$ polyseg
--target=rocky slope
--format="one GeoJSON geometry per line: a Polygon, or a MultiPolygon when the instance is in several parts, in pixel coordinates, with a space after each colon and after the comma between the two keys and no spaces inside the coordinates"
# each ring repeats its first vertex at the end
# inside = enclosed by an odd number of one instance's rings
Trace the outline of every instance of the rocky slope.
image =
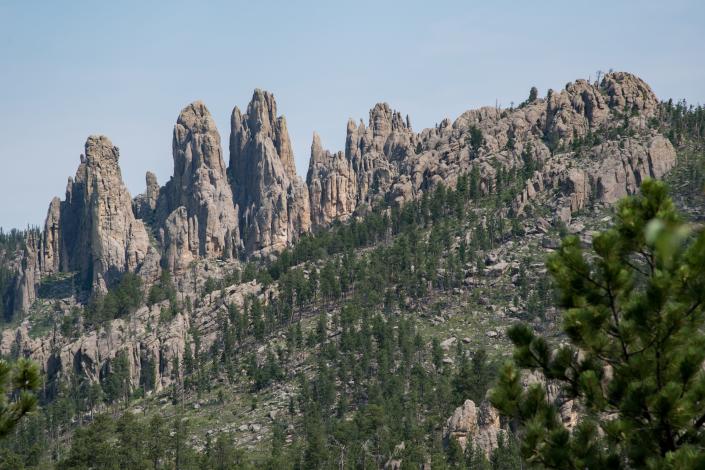
{"type": "Polygon", "coordinates": [[[192,347],[188,338],[193,327],[202,334],[204,348],[211,347],[218,333],[215,320],[226,304],[242,307],[246,296],[262,296],[266,293],[258,283],[251,282],[238,285],[228,290],[223,299],[208,298],[194,314],[180,313],[166,324],[159,318],[165,303],[140,308],[129,318],[112,320],[104,329],[94,330],[77,338],[65,336],[57,332],[37,338],[31,337],[27,321],[15,330],[5,329],[0,337],[0,354],[9,355],[14,351],[22,356],[31,357],[38,363],[48,383],[56,383],[56,379],[67,378],[73,372],[97,384],[106,374],[118,354],[126,354],[130,389],[135,390],[148,377],[154,381],[153,388],[158,392],[178,379],[184,370],[175,369],[175,364],[183,364],[185,349],[192,347]]]}

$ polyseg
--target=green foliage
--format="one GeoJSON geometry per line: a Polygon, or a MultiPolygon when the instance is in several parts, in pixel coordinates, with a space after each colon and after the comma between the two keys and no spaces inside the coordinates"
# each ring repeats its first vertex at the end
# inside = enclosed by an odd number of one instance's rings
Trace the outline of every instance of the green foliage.
{"type": "Polygon", "coordinates": [[[205,281],[202,289],[203,293],[203,295],[208,295],[217,290],[221,287],[217,281],[213,278],[209,276],[205,281]]]}
{"type": "Polygon", "coordinates": [[[560,292],[560,305],[565,309],[563,328],[571,343],[553,350],[546,340],[536,335],[526,326],[515,326],[507,332],[515,346],[515,365],[507,364],[500,373],[499,384],[492,392],[492,403],[505,414],[522,425],[522,451],[528,461],[551,468],[694,468],[705,463],[705,457],[700,450],[705,443],[705,372],[702,367],[705,357],[705,233],[683,222],[675,210],[663,183],[645,181],[641,196],[625,199],[618,205],[616,226],[593,237],[593,255],[584,254],[576,237],[566,237],[559,252],[549,258],[548,267],[560,292]],[[543,386],[534,385],[525,390],[521,387],[517,367],[540,370],[546,378],[561,384],[565,399],[578,399],[586,411],[576,429],[571,434],[561,422],[556,405],[548,401],[543,386]]]}
{"type": "Polygon", "coordinates": [[[247,372],[253,381],[255,391],[261,390],[269,385],[273,381],[283,379],[283,372],[275,355],[274,355],[271,350],[267,352],[265,361],[262,365],[258,364],[257,360],[254,354],[250,355],[247,364],[247,372]]]}
{"type": "Polygon", "coordinates": [[[172,280],[171,273],[165,269],[161,273],[159,281],[151,287],[147,299],[147,304],[150,306],[166,300],[168,300],[172,306],[176,306],[176,289],[172,280]]]}
{"type": "Polygon", "coordinates": [[[519,446],[515,439],[510,435],[504,432],[499,432],[497,441],[497,447],[492,453],[490,460],[490,468],[493,470],[514,470],[522,468],[522,463],[519,446]]]}
{"type": "Polygon", "coordinates": [[[108,364],[108,371],[106,376],[102,381],[102,385],[106,398],[110,403],[128,398],[130,391],[130,383],[129,366],[127,356],[125,352],[121,350],[108,364]]]}
{"type": "Polygon", "coordinates": [[[27,359],[19,359],[16,363],[11,364],[4,360],[0,359],[0,438],[7,436],[24,416],[34,410],[37,405],[37,397],[35,393],[39,389],[41,382],[37,365],[27,359]]]}
{"type": "Polygon", "coordinates": [[[684,100],[679,101],[674,103],[671,99],[661,104],[659,115],[654,118],[653,126],[658,128],[667,135],[673,144],[677,146],[681,146],[689,142],[698,142],[701,146],[705,138],[705,108],[701,105],[696,106],[690,105],[684,100]]]}
{"type": "MultiPolygon", "coordinates": [[[[224,433],[220,433],[217,437],[214,443],[211,437],[207,437],[205,449],[198,465],[198,469],[227,470],[235,470],[251,468],[243,458],[243,453],[234,446],[230,437],[224,433]]],[[[283,466],[269,468],[287,468],[283,466]]]]}
{"type": "Polygon", "coordinates": [[[134,273],[127,272],[122,275],[120,282],[103,296],[96,296],[84,310],[85,319],[88,326],[95,326],[102,325],[114,319],[126,316],[134,312],[138,307],[142,305],[143,299],[142,282],[140,278],[134,273]]]}
{"type": "Polygon", "coordinates": [[[209,465],[200,466],[194,451],[187,445],[185,440],[188,429],[185,421],[179,418],[175,420],[173,428],[169,429],[162,418],[157,415],[147,422],[127,411],[117,418],[107,415],[99,415],[88,425],[79,429],[74,433],[69,451],[56,467],[61,470],[96,469],[107,469],[154,470],[174,468],[183,469],[205,468],[210,469],[223,468],[209,465]]]}
{"type": "Polygon", "coordinates": [[[538,97],[538,89],[534,86],[532,86],[530,90],[529,96],[527,100],[527,103],[532,103],[536,101],[538,97]]]}
{"type": "Polygon", "coordinates": [[[486,351],[482,349],[475,351],[471,360],[468,360],[467,355],[461,350],[458,367],[453,379],[454,405],[459,407],[466,399],[470,399],[477,403],[481,403],[485,398],[487,391],[495,378],[495,367],[489,363],[486,351]]]}
{"type": "Polygon", "coordinates": [[[66,470],[96,468],[105,469],[119,469],[118,451],[113,444],[111,438],[115,431],[115,423],[111,418],[105,415],[100,415],[90,425],[76,430],[73,437],[71,448],[68,454],[56,467],[60,470],[66,470]]]}
{"type": "Polygon", "coordinates": [[[508,129],[507,133],[508,137],[506,145],[506,149],[511,151],[516,149],[515,148],[516,144],[515,136],[515,132],[513,127],[512,127],[508,129]]]}
{"type": "Polygon", "coordinates": [[[485,140],[481,130],[476,126],[474,125],[469,128],[469,134],[467,138],[467,142],[474,155],[477,155],[482,146],[485,142],[485,140]]]}

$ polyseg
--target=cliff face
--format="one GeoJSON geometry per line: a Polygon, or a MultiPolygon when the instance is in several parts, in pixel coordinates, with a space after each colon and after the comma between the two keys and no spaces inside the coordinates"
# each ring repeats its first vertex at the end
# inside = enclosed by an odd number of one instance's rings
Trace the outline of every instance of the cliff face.
{"type": "Polygon", "coordinates": [[[358,201],[357,182],[357,175],[350,160],[341,151],[333,154],[329,151],[323,149],[318,134],[314,133],[308,172],[307,177],[307,184],[310,198],[311,222],[314,228],[324,227],[335,220],[344,221],[351,217],[356,209],[358,201]]]}
{"type": "MultiPolygon", "coordinates": [[[[173,271],[182,272],[193,258],[229,258],[237,255],[240,244],[238,221],[238,209],[234,204],[228,183],[225,164],[223,160],[220,138],[214,121],[203,103],[195,101],[181,111],[174,129],[173,142],[174,175],[167,185],[157,211],[161,216],[162,223],[161,240],[167,256],[166,265],[173,271]]],[[[146,200],[154,200],[154,189],[148,189],[146,200]]]]}
{"type": "Polygon", "coordinates": [[[240,208],[240,223],[246,253],[266,257],[281,251],[302,234],[309,231],[311,223],[308,189],[297,175],[285,118],[277,115],[276,103],[271,93],[256,89],[245,115],[235,106],[231,118],[230,157],[230,174],[233,194],[236,203],[240,208]]]}
{"type": "Polygon", "coordinates": [[[133,209],[136,216],[141,219],[153,224],[161,189],[158,183],[156,175],[148,170],[145,177],[146,185],[146,192],[136,196],[133,202],[133,209]]]}
{"type": "MultiPolygon", "coordinates": [[[[0,336],[0,354],[10,355],[13,350],[36,361],[49,382],[58,377],[65,377],[74,372],[92,382],[97,383],[118,354],[126,354],[131,389],[135,389],[146,380],[154,380],[154,388],[156,392],[170,385],[180,377],[183,371],[174,369],[174,364],[183,362],[185,350],[192,347],[189,336],[194,330],[200,333],[203,348],[209,348],[219,335],[216,318],[223,299],[206,297],[200,306],[191,313],[184,312],[177,315],[166,325],[160,319],[161,308],[167,308],[166,303],[141,308],[128,318],[114,319],[104,330],[93,330],[77,338],[63,337],[59,332],[35,338],[30,335],[27,322],[15,329],[4,330],[0,336]]],[[[228,304],[242,307],[246,297],[257,296],[263,299],[268,295],[258,283],[250,282],[228,289],[225,295],[228,304]]]]}
{"type": "MultiPolygon", "coordinates": [[[[64,201],[55,198],[50,204],[43,232],[38,240],[28,240],[28,249],[31,253],[27,260],[27,271],[36,271],[32,277],[38,282],[40,277],[63,271],[78,271],[83,286],[102,293],[126,271],[137,272],[142,265],[150,250],[149,240],[143,222],[135,218],[132,208],[132,199],[123,182],[118,162],[120,153],[106,136],[90,136],[85,145],[85,152],[74,178],[69,180],[64,201]]],[[[23,295],[23,298],[33,298],[32,293],[23,295]]]]}
{"type": "Polygon", "coordinates": [[[528,202],[540,197],[550,190],[556,192],[557,217],[564,222],[570,222],[572,214],[584,208],[592,202],[611,204],[628,195],[636,194],[642,181],[647,178],[661,178],[674,166],[676,154],[672,144],[664,137],[654,133],[640,138],[626,137],[616,141],[608,141],[591,148],[577,158],[572,154],[559,155],[547,162],[543,169],[526,182],[525,188],[512,204],[513,211],[520,214],[528,202]]]}

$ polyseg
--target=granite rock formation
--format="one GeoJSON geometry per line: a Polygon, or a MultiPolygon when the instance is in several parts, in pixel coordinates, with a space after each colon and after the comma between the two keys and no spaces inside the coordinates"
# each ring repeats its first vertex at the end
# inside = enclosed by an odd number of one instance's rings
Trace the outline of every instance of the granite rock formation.
{"type": "Polygon", "coordinates": [[[228,184],[226,167],[223,159],[220,138],[214,120],[205,105],[200,102],[194,102],[181,111],[173,132],[173,144],[174,174],[164,189],[165,197],[159,199],[160,206],[157,210],[162,222],[161,244],[170,255],[168,259],[168,268],[177,271],[187,265],[191,258],[228,258],[237,256],[240,245],[240,233],[238,223],[238,209],[233,202],[231,190],[228,184]],[[180,241],[179,249],[172,249],[171,242],[180,241]]]}
{"type": "MultiPolygon", "coordinates": [[[[157,392],[173,383],[181,372],[172,368],[193,345],[188,336],[197,330],[204,352],[218,340],[219,319],[227,315],[228,305],[243,306],[246,298],[254,294],[264,303],[276,297],[276,282],[265,289],[253,282],[222,287],[210,294],[203,294],[206,279],[225,279],[248,256],[274,257],[304,233],[361,215],[375,204],[400,205],[423,196],[441,185],[454,186],[460,176],[477,172],[481,192],[496,190],[498,169],[523,170],[530,161],[539,169],[528,177],[523,191],[504,211],[519,215],[535,202],[543,203],[563,222],[592,203],[611,204],[624,195],[636,193],[643,178],[662,178],[675,163],[675,152],[668,139],[649,127],[659,104],[647,84],[630,74],[612,73],[597,84],[578,79],[562,90],[509,109],[488,107],[464,113],[454,121],[445,119],[432,128],[413,133],[409,120],[383,103],[371,109],[368,124],[347,122],[345,151],[332,153],[323,149],[318,135],[314,133],[306,186],[297,175],[285,119],[278,116],[273,95],[257,89],[244,115],[236,107],[231,116],[230,157],[227,171],[214,120],[202,102],[193,103],[182,110],[173,133],[174,176],[161,188],[154,174],[146,173],[146,192],[131,200],[120,175],[117,150],[106,137],[90,137],[76,177],[69,181],[65,202],[56,197],[50,204],[43,230],[29,231],[21,254],[15,261],[15,310],[26,313],[37,298],[37,287],[47,275],[77,272],[86,287],[102,293],[126,271],[138,272],[148,284],[158,278],[162,266],[172,272],[181,310],[171,318],[161,314],[171,310],[168,300],[110,321],[106,329],[81,329],[74,338],[60,333],[30,335],[31,320],[1,334],[0,353],[16,352],[35,359],[50,378],[76,372],[90,381],[98,381],[118,354],[126,354],[133,389],[147,377],[154,377],[157,392]]],[[[462,447],[472,440],[489,455],[501,430],[496,412],[485,402],[478,405],[468,400],[447,420],[444,437],[458,439],[462,447]]],[[[574,403],[561,404],[561,418],[572,427],[579,413],[574,403]]],[[[490,258],[488,276],[520,267],[490,258]]],[[[67,312],[84,300],[80,296],[50,301],[67,312]]],[[[552,399],[558,391],[548,383],[552,399]]]]}
{"type": "Polygon", "coordinates": [[[37,267],[42,276],[62,271],[77,271],[84,285],[102,293],[126,271],[136,272],[147,256],[150,246],[144,224],[133,215],[132,199],[123,182],[118,162],[119,151],[106,136],[90,136],[85,145],[85,155],[81,155],[81,162],[74,178],[69,180],[64,201],[54,199],[50,205],[43,234],[37,250],[37,267]]]}
{"type": "Polygon", "coordinates": [[[327,150],[323,151],[319,135],[314,133],[308,172],[307,177],[307,184],[310,198],[311,222],[313,227],[324,227],[335,220],[346,221],[354,212],[357,205],[357,177],[350,160],[340,151],[333,154],[327,150]]]}
{"type": "Polygon", "coordinates": [[[146,173],[146,192],[131,200],[120,175],[117,150],[106,137],[90,137],[76,177],[68,182],[66,201],[52,200],[42,232],[28,236],[23,263],[17,263],[15,310],[26,311],[36,298],[36,287],[44,276],[62,272],[79,272],[84,286],[103,291],[126,271],[136,271],[148,282],[159,277],[160,263],[179,278],[198,260],[273,257],[303,234],[362,214],[377,204],[401,205],[443,185],[454,186],[461,175],[477,174],[480,192],[494,191],[499,169],[524,172],[529,161],[539,170],[528,176],[524,189],[503,212],[520,214],[536,200],[551,204],[557,219],[568,223],[572,214],[594,203],[610,204],[625,195],[635,193],[644,178],[662,178],[675,163],[675,150],[668,140],[649,126],[658,111],[658,100],[646,83],[629,73],[607,73],[599,84],[577,79],[559,92],[549,90],[545,98],[536,98],[509,109],[486,107],[465,112],[454,121],[445,118],[435,126],[415,134],[408,119],[383,102],[370,110],[368,123],[347,122],[345,150],[333,153],[323,149],[318,135],[314,133],[306,184],[297,176],[285,117],[279,116],[273,94],[256,89],[244,115],[237,107],[232,111],[229,164],[226,170],[216,124],[203,103],[195,102],[182,109],[173,132],[174,176],[161,188],[154,174],[146,173]],[[156,241],[150,246],[149,232],[156,241]]]}
{"type": "Polygon", "coordinates": [[[636,194],[642,181],[647,178],[660,179],[674,166],[676,158],[676,152],[669,140],[660,135],[654,133],[638,138],[626,137],[616,141],[608,141],[592,147],[583,154],[568,153],[556,156],[548,161],[541,172],[536,172],[526,184],[525,188],[512,204],[512,208],[515,213],[521,213],[525,205],[548,190],[554,190],[558,196],[556,203],[558,217],[567,224],[572,214],[594,203],[611,204],[628,195],[636,194]]]}
{"type": "Polygon", "coordinates": [[[297,175],[285,118],[277,115],[276,103],[273,94],[256,89],[245,115],[235,106],[231,117],[230,156],[230,175],[234,199],[240,210],[240,223],[245,252],[251,255],[266,257],[282,251],[301,234],[309,231],[311,223],[308,189],[297,175]]]}
{"type": "Polygon", "coordinates": [[[453,122],[446,118],[434,127],[414,134],[408,122],[385,104],[378,104],[370,112],[369,126],[348,121],[345,154],[332,154],[321,149],[318,139],[314,138],[308,179],[313,226],[325,225],[336,219],[347,219],[354,213],[361,213],[370,205],[384,200],[398,205],[417,198],[441,184],[453,187],[460,176],[478,171],[481,192],[494,190],[498,168],[509,170],[523,168],[529,160],[543,169],[528,180],[526,189],[513,205],[514,212],[520,212],[528,201],[549,190],[561,192],[560,212],[563,219],[570,219],[570,213],[582,209],[587,200],[610,203],[625,195],[635,193],[644,177],[661,178],[675,163],[675,151],[668,140],[649,129],[649,122],[658,110],[658,100],[646,83],[629,73],[607,73],[599,84],[581,80],[570,83],[560,92],[548,91],[547,96],[507,109],[487,107],[465,112],[453,122]],[[594,136],[598,134],[612,136],[600,142],[594,136]],[[473,143],[473,134],[482,137],[473,143]]]}
{"type": "Polygon", "coordinates": [[[161,189],[158,183],[156,175],[148,170],[145,177],[146,183],[146,192],[136,196],[133,202],[133,208],[136,216],[141,219],[153,223],[158,201],[160,196],[161,189]]]}
{"type": "Polygon", "coordinates": [[[406,175],[402,174],[404,161],[414,154],[417,137],[413,132],[408,117],[404,119],[399,112],[392,110],[387,103],[378,103],[370,110],[368,125],[349,120],[347,126],[345,151],[332,154],[322,148],[318,135],[314,133],[307,179],[311,201],[311,219],[314,227],[324,226],[335,220],[346,220],[355,212],[361,213],[372,206],[386,199],[392,190],[392,185],[406,179],[406,175]]]}
{"type": "Polygon", "coordinates": [[[482,450],[487,457],[491,456],[493,450],[497,448],[497,440],[500,433],[504,432],[501,427],[499,415],[496,409],[484,400],[478,407],[472,400],[468,399],[456,409],[446,423],[443,429],[443,435],[446,440],[455,439],[464,451],[468,444],[473,445],[482,450]]]}
{"type": "MultiPolygon", "coordinates": [[[[97,383],[119,354],[125,354],[129,373],[130,389],[136,389],[146,380],[153,381],[154,390],[158,392],[173,383],[183,371],[174,370],[174,363],[183,361],[186,348],[195,348],[189,337],[192,331],[198,331],[202,339],[202,351],[208,350],[218,336],[219,299],[205,299],[204,303],[191,314],[181,312],[165,325],[160,319],[161,310],[168,307],[164,304],[142,307],[129,317],[112,320],[106,329],[92,330],[77,338],[63,337],[60,332],[35,338],[29,334],[29,322],[23,322],[19,327],[3,330],[0,336],[0,354],[9,355],[14,351],[23,356],[30,357],[37,362],[50,383],[57,377],[68,377],[73,372],[93,383],[97,383]]],[[[227,303],[241,307],[248,296],[258,296],[263,300],[268,296],[259,284],[250,282],[228,289],[226,293],[227,303]]]]}

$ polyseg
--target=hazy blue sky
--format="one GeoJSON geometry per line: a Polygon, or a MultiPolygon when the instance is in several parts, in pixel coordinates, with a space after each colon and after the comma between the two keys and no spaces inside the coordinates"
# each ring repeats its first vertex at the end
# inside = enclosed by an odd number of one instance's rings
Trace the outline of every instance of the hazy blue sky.
{"type": "Polygon", "coordinates": [[[657,95],[705,103],[705,1],[589,1],[567,6],[570,2],[378,1],[329,1],[129,2],[0,0],[0,225],[6,228],[42,224],[51,196],[63,196],[67,178],[75,173],[86,137],[97,132],[108,135],[121,150],[122,174],[133,196],[144,190],[144,171],[154,170],[163,185],[172,173],[171,140],[173,125],[182,106],[201,98],[213,114],[220,130],[226,160],[230,113],[234,105],[245,108],[256,86],[274,92],[281,113],[287,117],[300,175],[306,176],[312,132],[319,131],[325,146],[335,151],[343,147],[347,118],[365,118],[375,102],[386,101],[410,118],[416,131],[474,107],[522,101],[535,84],[543,96],[547,88],[560,89],[569,81],[612,68],[634,72],[650,83],[657,95]]]}

